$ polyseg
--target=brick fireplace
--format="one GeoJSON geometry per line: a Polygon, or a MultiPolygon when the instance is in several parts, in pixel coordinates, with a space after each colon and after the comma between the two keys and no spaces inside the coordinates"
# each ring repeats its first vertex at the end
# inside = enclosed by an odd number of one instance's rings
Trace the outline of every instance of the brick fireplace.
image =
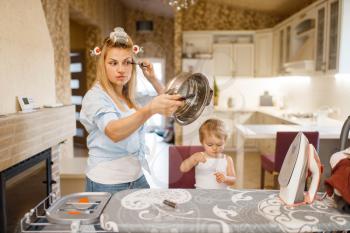
{"type": "MultiPolygon", "coordinates": [[[[30,178],[29,181],[25,181],[24,184],[33,183],[34,190],[40,192],[36,189],[43,189],[40,195],[46,195],[50,192],[54,192],[60,197],[60,158],[63,154],[63,150],[61,150],[61,146],[67,139],[71,140],[75,133],[75,107],[71,105],[55,108],[45,108],[34,112],[26,113],[17,113],[4,116],[0,116],[0,182],[3,186],[0,195],[0,207],[0,232],[8,232],[7,226],[9,222],[7,218],[9,211],[6,207],[10,200],[8,196],[19,195],[19,197],[27,194],[23,188],[11,189],[16,182],[22,186],[20,180],[33,176],[38,178],[30,178]],[[21,190],[16,194],[11,190],[21,190]],[[34,169],[38,170],[28,172],[34,169]],[[10,180],[13,176],[14,179],[10,180]]],[[[17,211],[16,215],[21,215],[23,211],[27,211],[30,209],[25,209],[19,210],[15,210],[11,209],[10,212],[17,211]]],[[[38,203],[26,203],[23,208],[33,207],[38,203]]],[[[32,200],[29,196],[26,200],[32,200]]]]}

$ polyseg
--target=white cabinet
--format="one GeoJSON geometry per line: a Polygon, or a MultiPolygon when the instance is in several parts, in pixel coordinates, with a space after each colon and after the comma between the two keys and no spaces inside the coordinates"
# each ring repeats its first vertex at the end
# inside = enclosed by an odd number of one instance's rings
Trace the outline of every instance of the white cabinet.
{"type": "Polygon", "coordinates": [[[255,36],[255,76],[260,77],[265,77],[272,76],[272,72],[273,62],[272,58],[273,56],[273,34],[272,30],[266,30],[262,31],[257,31],[256,35],[255,36]]]}
{"type": "Polygon", "coordinates": [[[326,28],[327,13],[326,15],[327,4],[328,3],[324,2],[323,3],[317,6],[316,7],[315,12],[316,10],[316,36],[315,57],[315,71],[318,72],[325,72],[326,70],[326,32],[327,26],[326,28]]]}
{"type": "Polygon", "coordinates": [[[214,75],[217,76],[233,76],[234,74],[234,69],[233,65],[234,65],[233,44],[214,44],[213,46],[213,50],[214,70],[214,75]]]}
{"type": "Polygon", "coordinates": [[[212,52],[213,37],[211,32],[201,31],[189,31],[183,33],[183,46],[182,44],[183,57],[192,58],[199,54],[211,54],[212,52]]]}
{"type": "Polygon", "coordinates": [[[214,44],[213,49],[214,71],[214,76],[225,76],[246,77],[250,77],[254,76],[254,44],[248,43],[238,43],[236,44],[214,44]]]}
{"type": "Polygon", "coordinates": [[[255,60],[254,53],[254,44],[235,44],[233,48],[234,52],[234,64],[235,76],[240,77],[253,77],[254,75],[254,58],[255,60]]]}
{"type": "MultiPolygon", "coordinates": [[[[328,47],[327,56],[327,71],[336,71],[338,67],[338,57],[339,53],[338,49],[339,43],[339,9],[340,5],[339,0],[330,0],[328,3],[328,33],[327,40],[328,38],[327,49],[328,47]]],[[[348,0],[344,1],[342,2],[348,2],[348,0]]],[[[349,14],[349,11],[345,13],[349,14]]],[[[346,42],[349,43],[349,41],[346,42]]],[[[346,52],[349,53],[349,51],[346,52]]]]}

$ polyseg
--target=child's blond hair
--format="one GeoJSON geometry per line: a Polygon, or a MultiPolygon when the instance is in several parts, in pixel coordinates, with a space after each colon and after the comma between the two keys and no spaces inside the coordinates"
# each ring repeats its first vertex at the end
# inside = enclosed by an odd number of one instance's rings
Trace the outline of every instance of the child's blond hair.
{"type": "Polygon", "coordinates": [[[209,135],[213,135],[218,138],[226,140],[227,136],[227,131],[225,130],[225,126],[223,121],[218,119],[208,119],[203,123],[199,129],[199,138],[201,143],[203,143],[203,140],[205,136],[209,135]]]}

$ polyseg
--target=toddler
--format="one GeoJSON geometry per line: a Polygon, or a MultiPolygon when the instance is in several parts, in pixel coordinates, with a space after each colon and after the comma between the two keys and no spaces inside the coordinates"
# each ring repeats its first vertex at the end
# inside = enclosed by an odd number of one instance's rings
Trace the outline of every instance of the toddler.
{"type": "Polygon", "coordinates": [[[195,185],[197,189],[221,189],[234,184],[236,179],[233,161],[231,157],[223,154],[224,147],[227,136],[227,132],[225,131],[224,124],[221,120],[215,119],[209,119],[200,126],[199,133],[200,141],[204,148],[204,152],[195,153],[181,163],[180,168],[180,172],[189,172],[195,165],[195,177],[196,183],[195,185]]]}

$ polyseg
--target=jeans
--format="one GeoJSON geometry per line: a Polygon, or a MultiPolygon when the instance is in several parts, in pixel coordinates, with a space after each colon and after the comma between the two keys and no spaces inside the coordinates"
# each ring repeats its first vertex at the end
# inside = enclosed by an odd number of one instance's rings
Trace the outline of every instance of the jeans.
{"type": "Polygon", "coordinates": [[[86,192],[108,192],[112,194],[113,194],[120,191],[130,189],[143,189],[150,188],[150,187],[144,175],[143,174],[140,178],[134,181],[125,183],[117,184],[103,184],[95,182],[86,177],[86,192]]]}

